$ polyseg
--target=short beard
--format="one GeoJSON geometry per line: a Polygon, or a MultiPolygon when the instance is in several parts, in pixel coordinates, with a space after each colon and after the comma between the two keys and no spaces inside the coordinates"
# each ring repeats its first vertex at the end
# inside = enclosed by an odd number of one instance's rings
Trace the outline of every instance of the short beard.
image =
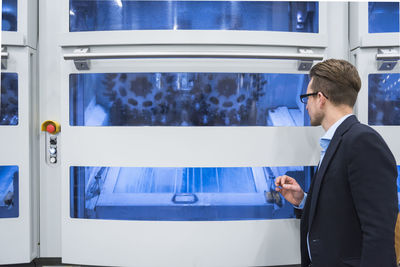
{"type": "Polygon", "coordinates": [[[325,116],[321,113],[317,113],[317,115],[316,113],[312,119],[310,116],[310,122],[311,126],[320,126],[324,117],[325,116]]]}

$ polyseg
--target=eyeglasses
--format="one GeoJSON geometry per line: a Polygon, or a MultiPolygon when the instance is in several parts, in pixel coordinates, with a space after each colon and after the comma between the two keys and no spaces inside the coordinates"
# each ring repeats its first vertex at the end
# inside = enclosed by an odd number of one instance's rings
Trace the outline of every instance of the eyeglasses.
{"type": "Polygon", "coordinates": [[[304,94],[300,95],[300,101],[305,104],[307,104],[308,100],[308,97],[316,95],[318,95],[318,93],[321,93],[326,99],[330,99],[322,92],[317,91],[317,92],[306,94],[304,94]]]}

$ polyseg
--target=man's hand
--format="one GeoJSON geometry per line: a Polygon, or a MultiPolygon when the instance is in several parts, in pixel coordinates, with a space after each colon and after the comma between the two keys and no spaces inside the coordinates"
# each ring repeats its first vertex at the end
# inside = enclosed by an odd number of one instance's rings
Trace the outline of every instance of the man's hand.
{"type": "Polygon", "coordinates": [[[275,183],[276,187],[275,190],[281,193],[284,198],[292,204],[296,206],[299,206],[304,197],[304,192],[301,188],[300,186],[295,179],[286,175],[284,175],[276,178],[275,183]]]}

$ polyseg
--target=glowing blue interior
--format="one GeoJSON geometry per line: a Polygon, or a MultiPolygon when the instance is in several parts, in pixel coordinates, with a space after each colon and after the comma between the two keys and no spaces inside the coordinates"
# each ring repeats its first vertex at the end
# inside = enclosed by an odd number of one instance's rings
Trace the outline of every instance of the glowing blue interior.
{"type": "Polygon", "coordinates": [[[273,31],[318,33],[318,2],[295,2],[261,1],[143,1],[121,0],[70,0],[70,32],[87,31],[137,30],[230,30],[253,31],[273,31]]]}
{"type": "Polygon", "coordinates": [[[2,0],[2,31],[17,31],[17,0],[2,0]]]}
{"type": "Polygon", "coordinates": [[[308,75],[302,74],[227,73],[100,73],[96,74],[70,74],[70,126],[77,126],[300,126],[309,125],[309,119],[304,104],[300,102],[299,95],[305,92],[309,80],[308,75]]]}
{"type": "Polygon", "coordinates": [[[369,74],[368,79],[368,88],[369,92],[368,103],[368,123],[371,125],[400,125],[400,73],[381,73],[377,74],[369,74]]]}
{"type": "Polygon", "coordinates": [[[369,33],[378,33],[395,32],[399,32],[400,19],[399,12],[400,7],[398,2],[368,2],[368,19],[369,33]]]}
{"type": "Polygon", "coordinates": [[[126,220],[195,221],[273,219],[294,217],[293,206],[275,191],[274,180],[277,176],[286,174],[295,178],[303,188],[308,189],[311,177],[314,171],[314,167],[269,167],[179,168],[99,167],[70,167],[71,201],[70,212],[71,218],[126,220]]]}
{"type": "Polygon", "coordinates": [[[1,73],[1,83],[0,106],[0,125],[18,125],[18,73],[1,73]]]}
{"type": "Polygon", "coordinates": [[[9,218],[18,217],[19,209],[19,196],[18,189],[19,171],[18,166],[0,166],[0,218],[9,218]]]}

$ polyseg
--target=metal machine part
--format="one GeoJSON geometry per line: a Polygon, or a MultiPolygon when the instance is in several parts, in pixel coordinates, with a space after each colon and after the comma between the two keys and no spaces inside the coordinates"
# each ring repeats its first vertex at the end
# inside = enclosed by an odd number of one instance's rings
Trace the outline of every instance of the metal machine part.
{"type": "Polygon", "coordinates": [[[256,53],[248,52],[244,53],[232,52],[209,52],[197,51],[189,52],[181,51],[147,52],[132,52],[110,53],[96,53],[90,52],[89,47],[75,49],[73,53],[64,54],[64,60],[74,60],[75,67],[79,70],[90,70],[90,60],[109,59],[131,59],[154,58],[215,58],[222,59],[226,58],[230,59],[234,58],[243,59],[275,59],[294,60],[298,60],[298,70],[305,71],[310,70],[315,60],[316,61],[320,61],[325,57],[321,54],[314,54],[311,49],[299,49],[299,53],[256,53]]]}
{"type": "Polygon", "coordinates": [[[376,56],[378,70],[385,71],[393,70],[396,65],[400,59],[400,52],[395,49],[378,49],[378,53],[376,56]]]}

